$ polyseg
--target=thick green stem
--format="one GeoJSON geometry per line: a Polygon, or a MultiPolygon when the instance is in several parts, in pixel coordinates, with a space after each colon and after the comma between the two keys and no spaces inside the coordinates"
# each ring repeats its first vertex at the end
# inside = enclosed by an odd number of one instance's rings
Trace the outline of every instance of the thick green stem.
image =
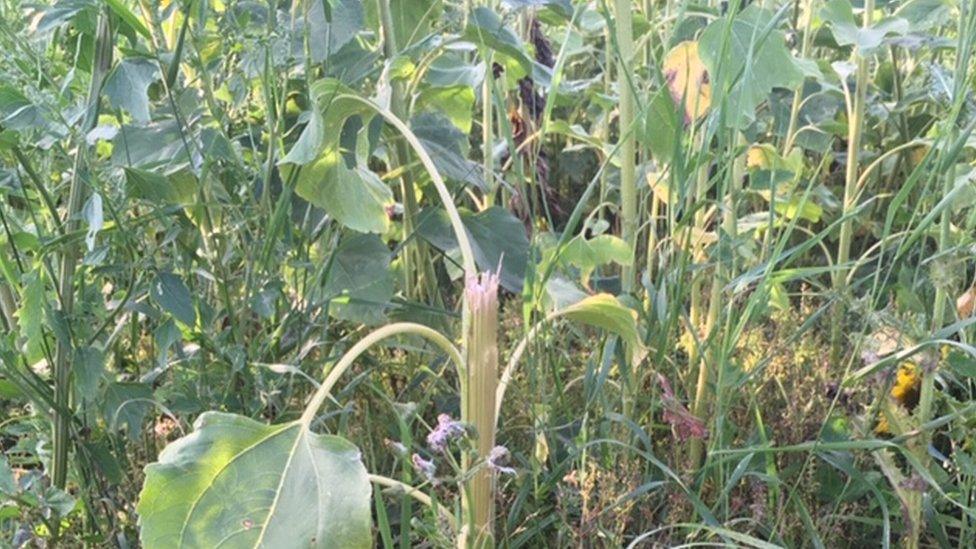
{"type": "MultiPolygon", "coordinates": [[[[67,218],[64,224],[67,234],[77,230],[79,223],[78,217],[83,207],[86,184],[82,174],[86,169],[87,144],[84,137],[97,123],[99,108],[99,97],[104,78],[110,67],[112,59],[112,33],[107,12],[103,12],[99,19],[85,118],[80,129],[68,200],[67,218]]],[[[64,488],[67,478],[68,456],[71,443],[69,431],[72,413],[70,398],[70,362],[73,351],[71,342],[62,338],[58,338],[54,367],[55,397],[53,450],[52,463],[52,483],[59,488],[64,488]]],[[[62,313],[66,319],[71,317],[74,301],[74,279],[78,258],[77,247],[66,246],[61,258],[58,282],[62,313]]]]}
{"type": "MultiPolygon", "coordinates": [[[[616,36],[618,51],[617,84],[619,96],[618,119],[618,127],[620,143],[620,213],[622,237],[633,255],[636,249],[637,217],[637,196],[635,155],[636,145],[634,132],[630,130],[635,114],[635,100],[631,80],[633,72],[634,48],[631,11],[635,8],[630,0],[615,0],[615,14],[616,36]]],[[[636,261],[632,261],[622,269],[621,287],[625,294],[634,291],[636,261]]]]}

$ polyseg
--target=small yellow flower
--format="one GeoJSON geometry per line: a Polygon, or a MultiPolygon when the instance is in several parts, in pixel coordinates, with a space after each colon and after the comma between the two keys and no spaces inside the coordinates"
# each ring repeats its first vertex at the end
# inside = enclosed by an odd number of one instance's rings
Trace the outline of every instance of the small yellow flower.
{"type": "Polygon", "coordinates": [[[895,383],[890,392],[892,398],[907,409],[913,408],[917,403],[919,396],[919,389],[921,379],[919,369],[914,363],[909,362],[903,364],[898,371],[895,383]]]}

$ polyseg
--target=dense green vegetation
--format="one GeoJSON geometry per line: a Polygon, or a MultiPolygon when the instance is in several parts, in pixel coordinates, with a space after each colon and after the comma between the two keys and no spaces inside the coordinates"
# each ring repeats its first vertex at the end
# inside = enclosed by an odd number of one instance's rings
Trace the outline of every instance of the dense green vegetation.
{"type": "Polygon", "coordinates": [[[976,258],[976,9],[970,0],[467,0],[45,0],[0,2],[0,547],[643,547],[704,545],[766,547],[970,547],[976,545],[976,258]]]}

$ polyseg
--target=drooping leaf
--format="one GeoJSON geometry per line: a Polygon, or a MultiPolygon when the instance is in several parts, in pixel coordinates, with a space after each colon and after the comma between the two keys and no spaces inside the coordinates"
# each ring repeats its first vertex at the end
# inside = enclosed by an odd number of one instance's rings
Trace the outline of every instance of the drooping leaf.
{"type": "Polygon", "coordinates": [[[382,233],[386,231],[389,225],[388,207],[393,206],[393,197],[392,190],[372,172],[364,167],[358,166],[349,169],[333,152],[321,156],[318,160],[301,168],[295,188],[297,194],[312,204],[323,209],[340,223],[356,231],[382,233]]]}
{"type": "Polygon", "coordinates": [[[645,112],[645,123],[637,135],[638,140],[648,146],[659,165],[667,164],[674,154],[676,143],[680,137],[681,129],[681,115],[678,107],[668,91],[661,90],[651,98],[645,112]]]}
{"type": "Polygon", "coordinates": [[[370,505],[371,487],[358,449],[341,437],[312,433],[301,421],[268,426],[245,417],[207,411],[196,420],[193,433],[172,443],[160,454],[158,462],[146,467],[146,479],[137,505],[142,546],[148,549],[167,549],[171,547],[205,547],[250,548],[267,547],[366,548],[372,546],[370,505]]]}
{"type": "Polygon", "coordinates": [[[430,156],[441,175],[449,179],[478,187],[484,189],[486,185],[482,175],[482,168],[478,163],[467,160],[468,144],[467,136],[448,120],[445,116],[430,112],[417,115],[410,121],[411,129],[418,138],[430,156]]]}
{"type": "Polygon", "coordinates": [[[383,320],[386,307],[394,292],[393,279],[390,269],[391,253],[381,239],[373,234],[347,235],[342,241],[332,257],[324,292],[327,299],[332,300],[329,312],[339,319],[371,324],[379,323],[383,320]]]}
{"type": "MultiPolygon", "coordinates": [[[[502,286],[513,292],[521,292],[528,256],[529,243],[523,224],[507,210],[498,206],[494,206],[476,214],[462,208],[461,213],[462,221],[468,233],[477,266],[482,271],[496,271],[501,263],[500,281],[502,286]]],[[[419,214],[417,229],[419,235],[439,249],[452,253],[458,245],[445,210],[429,208],[419,214]]]]}
{"type": "Polygon", "coordinates": [[[159,78],[158,67],[152,62],[146,59],[138,58],[128,58],[121,61],[111,72],[105,80],[104,89],[106,95],[114,108],[124,109],[137,121],[144,124],[150,121],[148,90],[149,86],[159,78]]]}
{"type": "Polygon", "coordinates": [[[197,313],[189,290],[181,278],[171,272],[160,272],[156,277],[151,288],[151,294],[155,302],[175,318],[184,324],[193,327],[196,323],[197,313]]]}
{"type": "MultiPolygon", "coordinates": [[[[295,9],[301,10],[302,19],[307,26],[309,50],[313,61],[322,62],[353,39],[363,26],[364,19],[363,2],[356,0],[304,0],[295,4],[295,9]],[[325,10],[326,4],[329,8],[329,14],[325,10]]],[[[304,32],[296,32],[296,37],[300,38],[295,45],[300,53],[304,49],[304,32]]]]}
{"type": "Polygon", "coordinates": [[[474,64],[469,64],[462,55],[456,52],[446,51],[431,62],[426,74],[425,82],[431,86],[445,88],[464,86],[474,89],[480,86],[485,75],[485,64],[481,62],[474,64]]]}
{"type": "Polygon", "coordinates": [[[586,298],[563,309],[559,314],[560,316],[609,331],[619,336],[631,348],[635,349],[640,346],[640,340],[637,328],[637,316],[636,312],[622,305],[613,295],[602,293],[586,298]]]}
{"type": "Polygon", "coordinates": [[[43,34],[58,28],[70,22],[83,14],[91,14],[97,9],[98,3],[93,0],[59,0],[42,10],[41,14],[33,30],[39,34],[43,34]]]}
{"type": "Polygon", "coordinates": [[[17,491],[17,484],[13,472],[10,467],[5,455],[0,454],[0,494],[9,495],[14,495],[17,491]]]}
{"type": "Polygon", "coordinates": [[[621,238],[607,234],[601,234],[586,240],[583,236],[577,236],[570,240],[560,253],[560,259],[565,263],[576,267],[580,269],[584,284],[596,267],[613,263],[620,265],[630,265],[633,261],[633,255],[630,249],[621,238]]]}
{"type": "Polygon", "coordinates": [[[429,111],[434,110],[438,111],[447,117],[451,123],[465,133],[470,133],[474,116],[473,109],[475,102],[475,93],[473,88],[465,86],[454,86],[452,87],[431,87],[424,90],[420,93],[417,103],[418,107],[429,111]]]}
{"type": "Polygon", "coordinates": [[[95,192],[89,198],[83,208],[82,213],[88,225],[88,229],[85,240],[89,251],[94,250],[96,236],[103,226],[104,221],[101,195],[95,192]]]}
{"type": "Polygon", "coordinates": [[[908,22],[909,28],[914,32],[925,30],[943,24],[951,15],[951,8],[953,4],[950,0],[910,0],[901,4],[895,12],[894,17],[903,19],[908,22]]]}
{"type": "Polygon", "coordinates": [[[113,138],[112,161],[116,166],[133,167],[148,169],[163,166],[171,169],[188,164],[190,160],[179,124],[175,120],[169,119],[150,123],[144,126],[123,125],[113,138]]]}
{"type": "Polygon", "coordinates": [[[705,29],[699,41],[699,53],[708,70],[711,80],[712,102],[724,98],[731,109],[731,115],[727,121],[730,126],[743,127],[755,119],[755,108],[765,100],[773,88],[794,88],[803,82],[804,73],[799,64],[786,47],[784,35],[779,29],[771,28],[774,13],[751,4],[730,22],[724,19],[716,19],[705,29]],[[726,26],[730,24],[727,47],[723,47],[726,26]]]}
{"type": "Polygon", "coordinates": [[[397,44],[398,51],[402,51],[428,35],[433,25],[437,24],[443,14],[443,0],[390,0],[390,8],[397,44]]]}
{"type": "Polygon", "coordinates": [[[42,128],[48,126],[49,122],[47,111],[29,99],[19,90],[10,85],[0,85],[0,116],[4,129],[23,130],[30,128],[42,128]]]}
{"type": "Polygon", "coordinates": [[[355,93],[339,81],[327,78],[319,80],[312,85],[311,93],[313,101],[313,107],[308,123],[295,143],[280,163],[303,165],[321,159],[321,155],[330,153],[339,141],[340,133],[338,129],[342,128],[347,118],[357,114],[364,116],[368,115],[368,109],[362,103],[346,97],[355,93]]]}

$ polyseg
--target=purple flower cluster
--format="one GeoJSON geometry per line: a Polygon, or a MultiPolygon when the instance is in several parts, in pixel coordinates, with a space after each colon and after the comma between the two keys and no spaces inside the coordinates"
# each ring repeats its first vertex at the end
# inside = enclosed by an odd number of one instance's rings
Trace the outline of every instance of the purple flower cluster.
{"type": "Polygon", "coordinates": [[[449,442],[464,435],[465,431],[464,425],[460,422],[454,420],[447,414],[440,414],[438,417],[438,425],[427,435],[427,443],[430,448],[437,452],[446,452],[449,442]]]}

